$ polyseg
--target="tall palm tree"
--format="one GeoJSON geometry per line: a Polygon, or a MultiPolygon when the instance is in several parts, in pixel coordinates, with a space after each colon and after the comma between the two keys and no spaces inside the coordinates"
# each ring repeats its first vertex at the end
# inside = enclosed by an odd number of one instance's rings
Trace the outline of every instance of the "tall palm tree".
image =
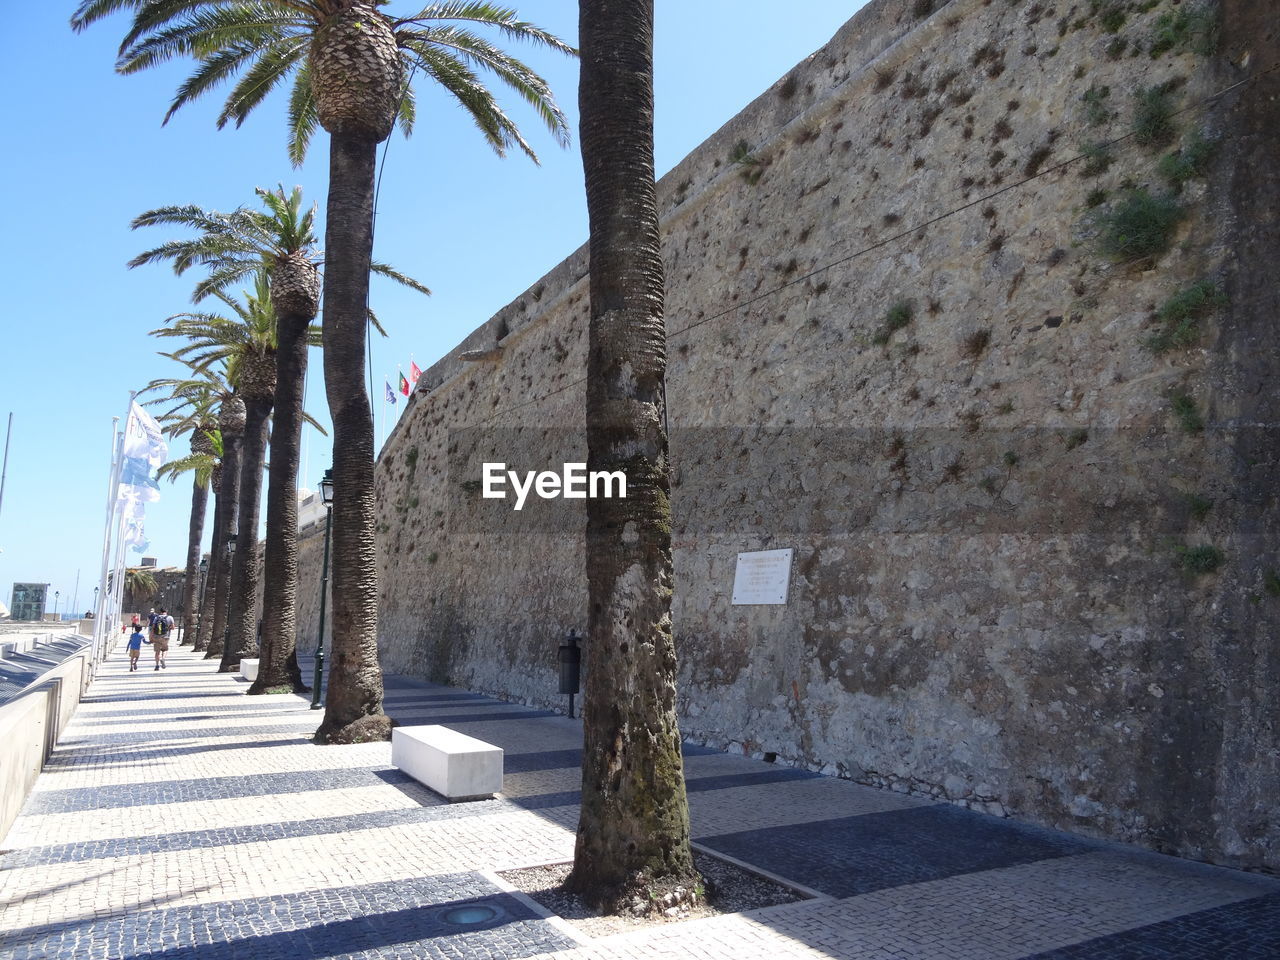
{"type": "Polygon", "coordinates": [[[157,418],[169,436],[174,438],[190,433],[191,454],[187,457],[168,462],[159,469],[158,476],[168,475],[172,482],[185,473],[193,474],[192,508],[189,523],[189,537],[183,595],[183,624],[180,644],[195,644],[200,598],[196,597],[197,575],[210,485],[220,468],[221,439],[217,432],[216,407],[219,396],[228,388],[219,371],[207,371],[204,376],[195,378],[162,378],[151,381],[139,394],[164,391],[164,395],[144,401],[145,406],[173,403],[170,408],[160,413],[157,418]]]}
{"type": "MultiPolygon", "coordinates": [[[[318,329],[311,326],[319,310],[321,256],[314,230],[314,209],[304,209],[301,189],[296,187],[287,195],[282,185],[275,191],[256,189],[264,210],[240,208],[227,214],[190,205],[161,207],[136,217],[132,226],[180,226],[196,231],[193,237],[169,241],[132,259],[130,267],[168,260],[179,275],[198,263],[209,271],[196,287],[192,298],[198,303],[218,290],[222,292],[264,266],[270,279],[270,300],[276,316],[276,383],[268,475],[266,536],[263,565],[263,605],[258,678],[247,692],[257,694],[288,685],[296,692],[307,691],[296,658],[297,530],[297,477],[303,420],[310,420],[303,408],[308,346],[318,343],[318,329]]],[[[383,263],[374,263],[371,270],[427,295],[429,289],[383,263]]]]}
{"type": "Polygon", "coordinates": [[[262,480],[271,410],[276,387],[276,322],[266,271],[260,264],[254,276],[255,291],[245,295],[243,304],[218,289],[211,294],[229,308],[234,317],[208,312],[188,312],[171,317],[167,326],[152,332],[158,336],[185,338],[188,342],[173,353],[174,357],[191,363],[196,372],[213,364],[230,362],[237,373],[236,384],[246,412],[240,447],[241,460],[237,510],[237,547],[232,560],[229,601],[229,629],[219,668],[223,673],[238,669],[240,658],[252,652],[256,644],[256,613],[258,574],[257,537],[259,526],[262,480]]]}
{"type": "Polygon", "coordinates": [[[211,548],[213,563],[210,627],[204,659],[221,658],[224,649],[233,569],[232,543],[237,530],[237,523],[241,474],[241,444],[247,417],[245,401],[236,392],[223,399],[219,409],[218,425],[223,447],[220,475],[220,488],[216,506],[211,548]]]}
{"type": "MultiPolygon", "coordinates": [[[[237,454],[238,444],[226,444],[221,432],[222,408],[236,398],[235,384],[238,375],[234,361],[204,365],[184,378],[166,378],[152,381],[145,390],[167,390],[174,406],[159,414],[158,420],[177,432],[195,425],[209,440],[211,458],[209,484],[214,496],[214,505],[210,551],[210,565],[206,575],[193,647],[197,651],[207,651],[214,637],[214,623],[219,595],[225,602],[226,592],[224,563],[227,531],[225,520],[229,508],[225,502],[227,496],[234,498],[237,486],[224,486],[224,473],[231,475],[230,467],[224,471],[227,449],[231,445],[233,455],[237,454]]],[[[161,352],[161,356],[192,366],[175,353],[161,352]]],[[[188,589],[194,581],[189,543],[188,589]]],[[[190,465],[197,470],[200,464],[195,463],[190,465]]],[[[153,402],[165,402],[163,397],[153,402]]],[[[237,399],[241,411],[244,405],[237,399]]]]}
{"type": "Polygon", "coordinates": [[[527,101],[560,142],[567,142],[567,124],[545,81],[519,60],[501,51],[469,26],[491,26],[506,36],[572,54],[570,46],[511,12],[480,2],[436,2],[402,18],[380,12],[381,0],[82,0],[71,22],[77,31],[120,9],[134,10],[133,22],[122,43],[116,70],[130,74],[176,57],[193,56],[197,68],[180,87],[165,118],[220,83],[238,74],[217,121],[240,123],[291,72],[294,78],[290,103],[290,155],[300,163],[318,125],[331,135],[325,247],[327,260],[323,289],[324,364],[326,389],[334,430],[332,534],[333,653],[330,684],[317,743],[389,738],[390,720],[382,712],[383,685],[377,653],[377,591],[372,412],[364,384],[365,320],[372,249],[376,146],[388,137],[397,120],[408,133],[416,113],[411,79],[419,70],[442,86],[472,116],[486,141],[501,155],[512,146],[537,157],[477,75],[477,69],[489,72],[527,101]]]}
{"type": "Polygon", "coordinates": [[[223,550],[216,537],[223,528],[224,501],[222,495],[222,458],[224,449],[220,429],[217,433],[218,438],[217,463],[212,469],[210,485],[214,495],[214,504],[210,550],[210,562],[204,581],[204,586],[200,601],[200,613],[197,622],[197,631],[193,649],[198,652],[207,651],[213,635],[213,622],[217,588],[222,572],[223,550]]]}
{"type": "MultiPolygon", "coordinates": [[[[196,603],[196,588],[200,550],[207,507],[210,482],[216,462],[214,455],[216,427],[211,425],[191,431],[191,453],[186,457],[167,462],[158,470],[157,477],[168,475],[172,483],[185,472],[193,475],[192,500],[189,522],[189,534],[182,600],[182,630],[180,644],[194,643],[194,629],[197,618],[196,603]]],[[[174,432],[166,430],[170,436],[178,436],[174,432]]]]}
{"type": "Polygon", "coordinates": [[[587,500],[588,656],[584,702],[583,788],[574,864],[568,883],[600,908],[615,912],[639,903],[695,899],[698,880],[690,849],[688,813],[675,702],[676,660],[670,610],[672,583],[669,462],[665,420],[666,345],[663,306],[664,285],[654,181],[653,138],[653,0],[580,0],[581,73],[579,91],[582,149],[590,226],[590,305],[586,419],[589,470],[625,471],[627,497],[587,500]]]}

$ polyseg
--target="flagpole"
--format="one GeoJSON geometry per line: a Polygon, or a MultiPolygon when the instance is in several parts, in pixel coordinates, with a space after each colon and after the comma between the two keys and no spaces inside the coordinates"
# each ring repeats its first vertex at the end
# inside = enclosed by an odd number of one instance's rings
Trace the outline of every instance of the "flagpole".
{"type": "Polygon", "coordinates": [[[8,425],[4,453],[3,466],[0,470],[0,506],[2,506],[5,483],[7,475],[7,465],[12,427],[13,414],[11,410],[8,417],[8,425]]]}
{"type": "Polygon", "coordinates": [[[112,428],[113,439],[112,450],[112,459],[109,476],[100,573],[99,590],[96,600],[93,651],[94,668],[105,656],[105,636],[107,629],[106,611],[109,605],[107,577],[109,560],[111,553],[111,539],[121,461],[121,453],[123,445],[123,432],[118,429],[120,417],[113,417],[112,428]]]}
{"type": "Polygon", "coordinates": [[[124,510],[119,510],[113,566],[114,575],[112,605],[111,615],[113,620],[118,617],[122,620],[122,598],[124,587],[124,557],[125,549],[124,536],[127,518],[124,510]]]}
{"type": "Polygon", "coordinates": [[[95,640],[98,646],[98,656],[101,661],[109,654],[111,645],[109,638],[114,634],[113,613],[118,612],[122,577],[118,567],[118,558],[121,552],[119,542],[123,532],[123,511],[120,511],[120,519],[117,526],[116,562],[112,568],[116,570],[112,596],[108,598],[107,571],[108,560],[111,556],[111,531],[116,513],[119,509],[119,484],[123,467],[125,435],[138,391],[130,391],[124,418],[125,430],[117,430],[120,418],[113,418],[113,430],[116,434],[116,447],[108,493],[108,512],[103,550],[103,561],[100,579],[99,601],[101,609],[95,613],[95,640]]]}

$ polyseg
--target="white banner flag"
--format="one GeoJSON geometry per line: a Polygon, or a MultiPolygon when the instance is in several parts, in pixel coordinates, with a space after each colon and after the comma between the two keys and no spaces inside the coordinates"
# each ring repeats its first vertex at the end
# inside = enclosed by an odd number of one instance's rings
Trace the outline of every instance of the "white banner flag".
{"type": "Polygon", "coordinates": [[[144,530],[144,504],[160,500],[159,484],[152,476],[154,470],[163,464],[167,455],[167,446],[160,426],[156,420],[135,401],[131,403],[123,440],[121,470],[117,499],[125,502],[125,542],[139,552],[144,551],[148,545],[144,530]]]}

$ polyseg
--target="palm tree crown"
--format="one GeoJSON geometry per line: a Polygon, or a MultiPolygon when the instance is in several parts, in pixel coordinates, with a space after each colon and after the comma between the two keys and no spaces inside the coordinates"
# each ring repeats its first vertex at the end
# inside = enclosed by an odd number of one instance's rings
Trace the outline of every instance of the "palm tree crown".
{"type": "Polygon", "coordinates": [[[411,132],[416,111],[411,79],[419,70],[439,83],[471,116],[487,142],[500,156],[515,147],[537,162],[536,154],[481,81],[478,70],[495,76],[531,105],[561,146],[568,142],[568,125],[545,80],[518,59],[500,50],[471,27],[492,27],[506,37],[574,55],[572,47],[508,9],[481,2],[445,2],[429,4],[410,16],[393,17],[377,11],[387,0],[82,0],[70,23],[78,31],[119,10],[134,10],[134,20],[120,47],[116,67],[120,73],[134,73],[175,58],[192,57],[198,65],[178,89],[165,117],[166,122],[179,108],[238,75],[217,119],[219,129],[233,120],[238,127],[274,88],[293,75],[289,107],[288,153],[295,165],[301,164],[317,127],[325,123],[312,85],[326,86],[327,65],[313,60],[317,38],[324,30],[345,29],[351,13],[380,18],[395,42],[381,79],[368,82],[388,88],[377,92],[391,98],[392,112],[406,136],[411,132]]]}
{"type": "MultiPolygon", "coordinates": [[[[148,226],[181,226],[197,231],[193,237],[168,241],[137,255],[128,262],[130,268],[169,260],[175,273],[181,277],[192,266],[207,267],[208,274],[196,284],[191,300],[197,303],[253,276],[265,266],[270,277],[272,301],[277,313],[295,313],[315,317],[316,303],[298,304],[299,299],[314,301],[315,284],[309,279],[324,262],[315,232],[315,206],[304,210],[301,187],[294,187],[287,195],[282,185],[273,190],[254,188],[265,209],[257,210],[241,207],[229,212],[210,211],[193,204],[164,206],[138,215],[130,225],[135,229],[148,226]]],[[[373,261],[370,271],[427,295],[431,292],[424,284],[379,261],[373,261]]]]}

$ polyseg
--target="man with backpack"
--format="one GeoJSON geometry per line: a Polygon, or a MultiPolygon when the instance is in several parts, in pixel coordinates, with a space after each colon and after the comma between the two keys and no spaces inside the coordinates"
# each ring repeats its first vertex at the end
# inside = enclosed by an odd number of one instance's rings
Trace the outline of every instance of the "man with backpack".
{"type": "Polygon", "coordinates": [[[150,624],[150,639],[155,655],[155,671],[166,667],[165,658],[169,644],[169,638],[173,629],[174,621],[172,617],[168,616],[166,608],[162,608],[150,624]]]}

